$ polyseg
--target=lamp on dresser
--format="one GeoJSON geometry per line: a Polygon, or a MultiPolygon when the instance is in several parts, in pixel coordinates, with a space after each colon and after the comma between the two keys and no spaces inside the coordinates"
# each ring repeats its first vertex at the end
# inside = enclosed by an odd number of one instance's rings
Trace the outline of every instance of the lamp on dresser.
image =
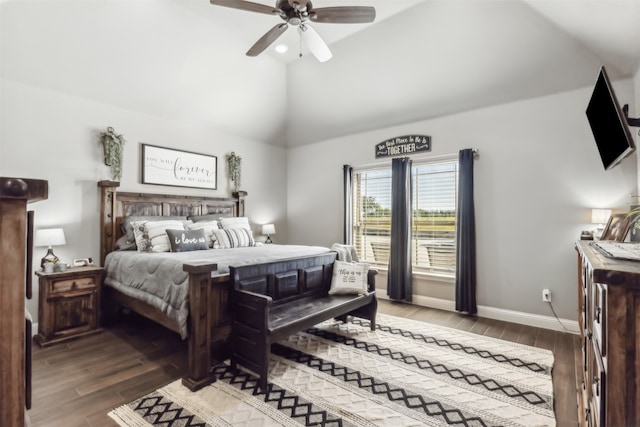
{"type": "Polygon", "coordinates": [[[273,243],[270,237],[271,234],[276,234],[274,224],[264,224],[262,227],[262,234],[267,236],[266,241],[265,239],[265,244],[268,244],[273,243]]]}
{"type": "Polygon", "coordinates": [[[602,234],[605,225],[608,221],[612,213],[612,209],[592,209],[591,218],[591,223],[596,225],[596,229],[594,233],[594,237],[599,238],[602,234]]]}
{"type": "Polygon", "coordinates": [[[41,259],[41,268],[43,268],[45,263],[50,263],[54,264],[58,262],[58,257],[53,253],[52,246],[58,246],[65,245],[66,243],[64,232],[62,228],[53,228],[49,229],[40,229],[36,231],[35,237],[34,246],[39,247],[47,246],[48,248],[47,254],[41,259]]]}

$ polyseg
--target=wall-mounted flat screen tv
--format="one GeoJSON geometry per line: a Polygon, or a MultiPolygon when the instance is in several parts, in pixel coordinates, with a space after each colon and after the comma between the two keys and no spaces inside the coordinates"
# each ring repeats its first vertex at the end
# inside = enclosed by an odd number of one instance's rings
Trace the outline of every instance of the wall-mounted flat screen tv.
{"type": "Polygon", "coordinates": [[[600,70],[586,113],[603,165],[606,170],[613,168],[624,158],[636,150],[627,122],[626,118],[621,109],[612,86],[605,69],[603,65],[600,70]]]}

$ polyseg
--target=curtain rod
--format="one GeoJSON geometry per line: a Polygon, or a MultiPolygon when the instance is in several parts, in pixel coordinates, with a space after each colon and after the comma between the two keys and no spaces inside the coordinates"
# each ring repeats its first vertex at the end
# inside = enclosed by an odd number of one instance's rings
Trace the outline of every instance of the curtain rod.
{"type": "MultiPolygon", "coordinates": [[[[417,161],[426,160],[432,161],[447,160],[452,160],[457,158],[458,154],[445,154],[447,155],[431,156],[421,156],[413,157],[412,160],[419,160],[417,161]]],[[[353,166],[354,170],[364,169],[368,169],[376,167],[384,167],[390,164],[391,159],[387,158],[381,160],[377,163],[375,163],[353,166]]],[[[472,150],[475,158],[475,156],[479,155],[479,149],[473,148],[472,150]]]]}

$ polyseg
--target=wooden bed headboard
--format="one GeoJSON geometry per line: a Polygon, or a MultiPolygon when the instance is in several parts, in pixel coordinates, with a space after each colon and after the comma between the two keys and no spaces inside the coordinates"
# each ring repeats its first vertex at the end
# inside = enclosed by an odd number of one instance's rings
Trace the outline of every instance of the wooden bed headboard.
{"type": "Polygon", "coordinates": [[[244,191],[235,192],[232,198],[197,196],[171,195],[140,193],[118,192],[119,182],[111,181],[99,181],[98,185],[101,189],[100,226],[100,265],[104,265],[105,256],[114,250],[117,239],[122,236],[120,225],[123,219],[128,216],[184,216],[214,214],[218,214],[222,217],[236,216],[244,216],[244,200],[247,195],[244,191]]]}

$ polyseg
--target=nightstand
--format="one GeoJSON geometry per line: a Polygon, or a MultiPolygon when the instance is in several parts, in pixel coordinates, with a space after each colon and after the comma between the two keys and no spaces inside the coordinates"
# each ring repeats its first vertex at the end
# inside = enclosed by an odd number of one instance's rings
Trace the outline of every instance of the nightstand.
{"type": "Polygon", "coordinates": [[[73,338],[95,333],[102,330],[99,326],[100,310],[100,291],[103,268],[95,266],[70,268],[63,272],[56,272],[48,273],[41,271],[35,272],[39,279],[38,333],[34,340],[41,346],[46,346],[73,338]]]}

